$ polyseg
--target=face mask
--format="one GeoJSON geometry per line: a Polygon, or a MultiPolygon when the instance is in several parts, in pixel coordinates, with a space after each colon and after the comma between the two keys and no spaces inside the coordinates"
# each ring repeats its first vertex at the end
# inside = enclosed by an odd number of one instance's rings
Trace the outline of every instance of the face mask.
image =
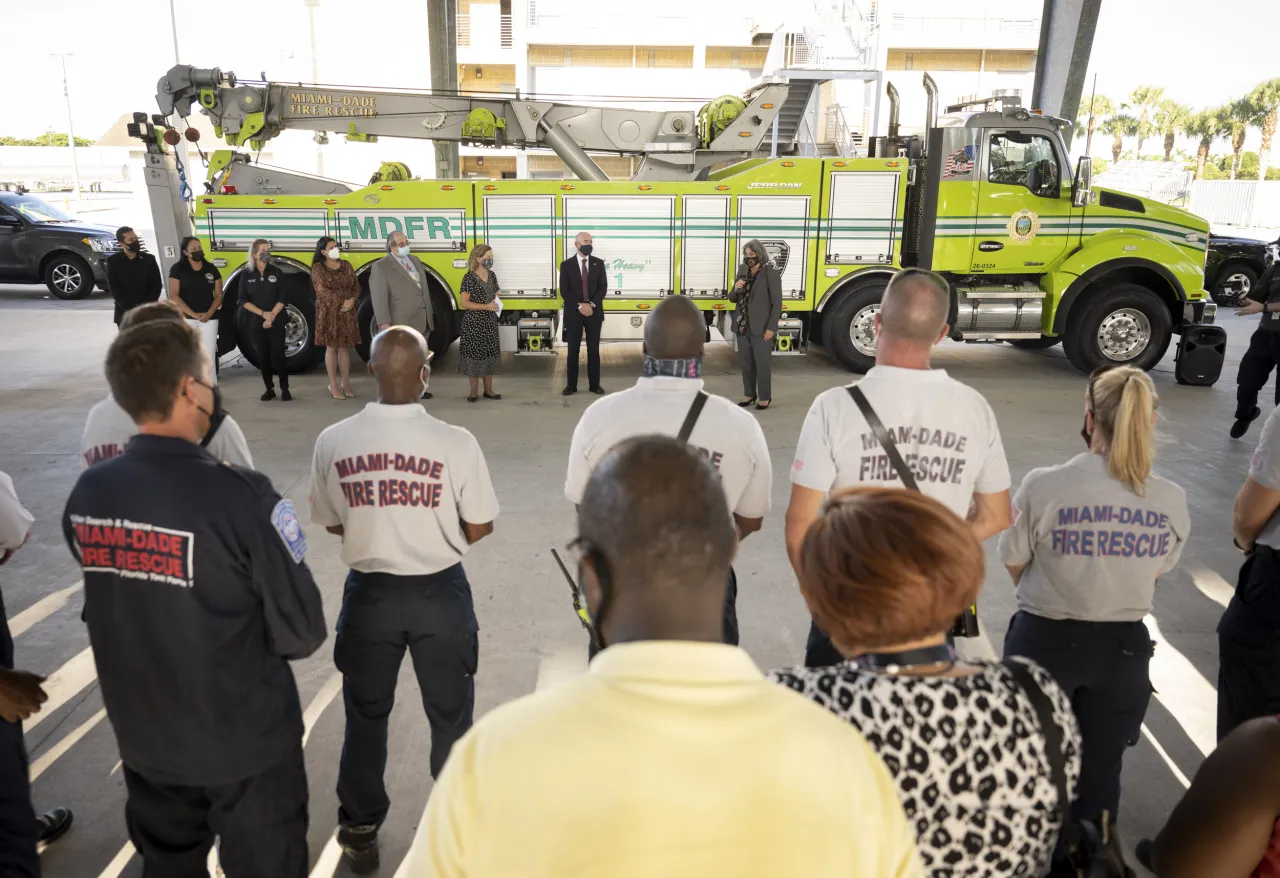
{"type": "Polygon", "coordinates": [[[201,249],[190,253],[189,255],[190,259],[194,261],[199,262],[203,261],[204,253],[201,249]]]}
{"type": "Polygon", "coordinates": [[[494,259],[490,257],[491,258],[486,258],[480,263],[487,269],[491,269],[494,264],[494,259]]]}
{"type": "Polygon", "coordinates": [[[200,443],[202,447],[207,447],[214,437],[222,423],[228,415],[224,407],[219,387],[215,385],[211,385],[197,379],[196,382],[210,389],[212,396],[212,411],[205,409],[197,404],[197,409],[209,419],[209,426],[205,432],[200,443]]]}
{"type": "Polygon", "coordinates": [[[340,255],[340,250],[336,245],[327,251],[325,255],[330,259],[334,260],[338,260],[340,255]]]}
{"type": "Polygon", "coordinates": [[[269,259],[270,255],[270,251],[265,250],[258,253],[257,259],[261,262],[265,264],[269,259]]]}
{"type": "Polygon", "coordinates": [[[593,248],[592,244],[588,243],[579,246],[579,252],[584,256],[588,256],[592,254],[593,248]]]}
{"type": "Polygon", "coordinates": [[[421,374],[422,389],[422,393],[425,393],[429,389],[430,366],[425,366],[421,374]]]}
{"type": "Polygon", "coordinates": [[[1092,443],[1092,433],[1089,427],[1089,422],[1087,414],[1085,421],[1080,432],[1080,434],[1084,441],[1087,448],[1091,449],[1092,443]]]}
{"type": "Polygon", "coordinates": [[[749,256],[744,258],[745,263],[750,267],[755,267],[759,262],[759,258],[755,256],[749,256]]]}
{"type": "Polygon", "coordinates": [[[131,252],[139,252],[141,248],[141,245],[139,241],[133,241],[135,242],[127,243],[123,247],[131,252]]]}
{"type": "Polygon", "coordinates": [[[697,379],[702,377],[702,358],[676,359],[656,359],[645,355],[643,370],[644,377],[656,377],[660,376],[697,379]]]}
{"type": "Polygon", "coordinates": [[[397,255],[403,258],[407,258],[410,254],[411,250],[409,246],[405,245],[397,248],[396,251],[397,255]]]}

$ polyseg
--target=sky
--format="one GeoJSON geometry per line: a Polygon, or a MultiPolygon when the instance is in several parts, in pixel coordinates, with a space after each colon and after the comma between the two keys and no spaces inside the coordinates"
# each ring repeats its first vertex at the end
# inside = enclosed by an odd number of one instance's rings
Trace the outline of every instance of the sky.
{"type": "MultiPolygon", "coordinates": [[[[0,33],[5,34],[6,73],[0,91],[0,135],[29,136],[67,128],[60,62],[51,52],[68,52],[67,69],[75,131],[80,137],[98,138],[120,114],[137,110],[155,112],[154,88],[157,78],[174,63],[168,0],[130,0],[126,4],[95,0],[0,0],[0,33]]],[[[1145,0],[1103,0],[1091,58],[1089,83],[1097,72],[1099,93],[1120,98],[1142,84],[1164,85],[1167,96],[1197,107],[1218,104],[1243,94],[1265,78],[1280,77],[1280,55],[1275,46],[1280,29],[1280,3],[1269,0],[1165,0],[1154,6],[1145,0]]],[[[304,0],[174,0],[181,62],[233,70],[255,79],[263,71],[276,80],[310,80],[307,11],[304,0]]],[[[322,81],[368,85],[425,87],[429,84],[425,0],[403,0],[392,7],[377,7],[364,0],[320,0],[315,16],[322,81]],[[394,26],[390,28],[385,11],[370,15],[374,9],[396,9],[394,26]]],[[[699,0],[712,15],[719,6],[727,13],[742,15],[746,6],[774,7],[756,0],[699,0]]],[[[1027,17],[1037,17],[1043,0],[1002,0],[1002,9],[1026,7],[1027,17]]],[[[632,0],[595,0],[593,9],[635,10],[632,0]]],[[[1256,149],[1259,137],[1255,129],[1246,148],[1256,149]]]]}

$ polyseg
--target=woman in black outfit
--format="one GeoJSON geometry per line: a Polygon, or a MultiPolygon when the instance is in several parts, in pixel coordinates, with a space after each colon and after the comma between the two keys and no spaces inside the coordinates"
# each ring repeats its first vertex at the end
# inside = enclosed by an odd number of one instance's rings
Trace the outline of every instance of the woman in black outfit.
{"type": "Polygon", "coordinates": [[[498,373],[500,362],[500,348],[498,328],[498,300],[499,286],[496,276],[491,270],[494,262],[492,247],[482,243],[474,247],[468,259],[468,270],[462,281],[460,306],[465,312],[461,321],[459,345],[459,373],[468,376],[470,384],[469,403],[478,401],[478,382],[483,379],[485,399],[500,400],[502,395],[493,392],[492,376],[498,373]]]}
{"type": "Polygon", "coordinates": [[[266,401],[276,398],[272,373],[279,375],[282,401],[292,400],[286,363],[285,334],[288,318],[284,313],[285,303],[280,271],[269,264],[270,242],[264,239],[256,239],[250,247],[249,271],[245,274],[241,299],[243,309],[260,319],[253,321],[253,339],[260,361],[260,368],[266,388],[260,399],[266,401]]]}

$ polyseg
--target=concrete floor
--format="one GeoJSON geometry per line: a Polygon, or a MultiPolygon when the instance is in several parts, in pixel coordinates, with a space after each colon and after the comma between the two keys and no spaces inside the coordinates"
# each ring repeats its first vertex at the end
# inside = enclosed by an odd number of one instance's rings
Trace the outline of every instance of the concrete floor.
{"type": "MultiPolygon", "coordinates": [[[[25,738],[39,776],[32,792],[38,808],[66,803],[77,814],[73,832],[44,855],[44,873],[52,878],[92,878],[142,874],[138,860],[130,857],[123,821],[124,790],[111,728],[102,711],[80,609],[79,574],[59,531],[61,507],[79,472],[78,449],[85,412],[106,393],[100,362],[114,331],[109,300],[99,293],[83,303],[54,301],[39,287],[0,287],[0,463],[37,519],[30,542],[0,574],[6,613],[17,626],[18,665],[50,676],[51,703],[25,738]]],[[[497,385],[505,400],[471,405],[451,354],[433,377],[431,413],[474,431],[485,450],[502,506],[495,535],[478,546],[466,561],[482,630],[477,713],[583,669],[585,642],[549,551],[574,535],[572,508],[561,496],[570,432],[593,396],[562,397],[564,358],[506,358],[497,385]]],[[[1162,395],[1159,471],[1187,488],[1194,526],[1180,568],[1160,582],[1153,616],[1160,641],[1153,670],[1155,689],[1143,739],[1126,759],[1122,824],[1130,841],[1155,831],[1214,741],[1215,627],[1239,564],[1230,536],[1230,503],[1247,469],[1257,430],[1241,443],[1225,435],[1233,409],[1235,368],[1255,320],[1227,314],[1221,319],[1231,336],[1225,379],[1212,389],[1179,387],[1172,378],[1172,353],[1153,375],[1162,395]]],[[[782,546],[782,520],[789,488],[786,481],[801,420],[815,394],[848,379],[819,349],[807,356],[775,359],[775,406],[759,416],[775,459],[774,507],[762,532],[745,541],[738,562],[742,642],[763,669],[800,662],[808,620],[782,546]]],[[[1002,346],[945,344],[934,362],[987,395],[999,420],[1015,480],[1035,466],[1059,462],[1079,451],[1083,380],[1056,349],[1032,354],[1002,346]]],[[[257,464],[300,509],[307,507],[309,458],[316,434],[373,396],[372,380],[361,372],[353,381],[359,399],[344,403],[328,399],[322,371],[294,378],[294,403],[259,403],[260,378],[248,364],[227,359],[221,384],[228,406],[244,428],[257,464]]],[[[295,668],[311,734],[306,750],[312,794],[310,843],[316,876],[334,875],[335,778],[344,721],[329,644],[295,668]]],[[[392,875],[407,849],[430,788],[427,727],[407,662],[401,680],[403,703],[392,717],[388,786],[394,804],[383,833],[383,874],[392,875]]],[[[323,592],[328,619],[336,620],[343,576],[337,540],[308,525],[309,561],[323,592]]],[[[988,578],[980,603],[984,634],[999,647],[1010,614],[1012,585],[988,544],[988,578]]],[[[642,361],[638,345],[615,345],[604,350],[603,385],[615,391],[633,383],[642,361]]],[[[708,389],[734,397],[739,390],[735,356],[721,345],[707,356],[708,389]]]]}

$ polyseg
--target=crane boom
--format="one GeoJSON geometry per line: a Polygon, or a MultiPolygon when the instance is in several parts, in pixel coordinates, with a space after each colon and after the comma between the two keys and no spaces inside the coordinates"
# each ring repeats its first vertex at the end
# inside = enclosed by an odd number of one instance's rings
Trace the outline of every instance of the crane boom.
{"type": "Polygon", "coordinates": [[[229,145],[255,148],[287,129],[343,133],[353,141],[388,136],[521,148],[544,147],[552,149],[579,178],[590,180],[608,179],[586,151],[645,156],[637,179],[666,180],[694,179],[711,166],[759,154],[792,87],[786,84],[763,84],[743,98],[722,98],[699,111],[684,110],[627,109],[564,103],[517,95],[449,93],[330,87],[303,83],[245,82],[219,69],[177,65],[158,81],[157,98],[162,116],[187,116],[197,103],[229,145]],[[712,106],[731,107],[730,112],[707,113],[712,106]]]}

